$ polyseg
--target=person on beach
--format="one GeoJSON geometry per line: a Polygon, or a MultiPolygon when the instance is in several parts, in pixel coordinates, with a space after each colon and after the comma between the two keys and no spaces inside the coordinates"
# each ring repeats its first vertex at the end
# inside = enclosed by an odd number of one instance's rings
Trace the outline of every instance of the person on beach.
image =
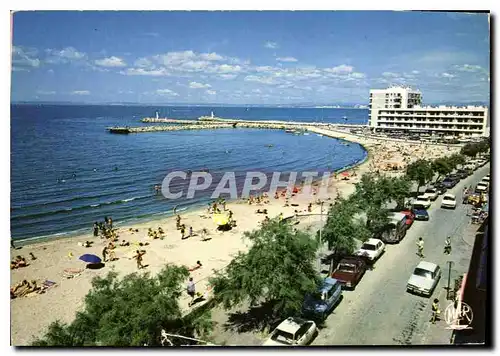
{"type": "Polygon", "coordinates": [[[111,217],[109,217],[108,220],[108,224],[110,229],[114,228],[113,227],[113,222],[111,217]]]}
{"type": "Polygon", "coordinates": [[[189,301],[188,306],[191,306],[193,303],[195,299],[195,284],[192,277],[190,277],[188,281],[186,291],[187,289],[187,294],[192,298],[190,302],[189,301]]]}
{"type": "Polygon", "coordinates": [[[176,228],[178,231],[181,227],[181,219],[180,215],[177,215],[176,218],[176,228]]]}
{"type": "Polygon", "coordinates": [[[312,212],[312,203],[309,203],[308,206],[307,210],[308,212],[312,212]]]}
{"type": "Polygon", "coordinates": [[[14,244],[14,240],[12,239],[11,238],[10,243],[11,248],[16,249],[16,248],[14,244]]]}
{"type": "Polygon", "coordinates": [[[208,229],[207,228],[203,228],[201,232],[202,241],[206,240],[207,238],[208,233],[208,229]]]}
{"type": "Polygon", "coordinates": [[[181,239],[185,239],[185,225],[183,225],[185,224],[181,225],[180,229],[181,235],[181,239]]]}
{"type": "Polygon", "coordinates": [[[34,252],[31,252],[29,253],[31,260],[36,260],[37,259],[33,253],[34,252]]]}
{"type": "Polygon", "coordinates": [[[189,236],[187,237],[189,237],[193,236],[193,229],[191,225],[189,228],[189,236]]]}
{"type": "Polygon", "coordinates": [[[164,233],[163,229],[160,227],[158,227],[158,231],[159,237],[163,237],[164,233]]]}
{"type": "Polygon", "coordinates": [[[94,222],[93,227],[93,236],[96,237],[98,236],[99,230],[99,226],[97,222],[94,222]]]}
{"type": "Polygon", "coordinates": [[[107,244],[103,249],[102,251],[103,261],[106,262],[107,262],[108,248],[107,244]]]}
{"type": "Polygon", "coordinates": [[[143,257],[142,257],[145,253],[145,251],[143,251],[137,250],[136,253],[133,258],[136,259],[137,267],[139,269],[145,268],[144,267],[142,264],[142,261],[143,257]]]}

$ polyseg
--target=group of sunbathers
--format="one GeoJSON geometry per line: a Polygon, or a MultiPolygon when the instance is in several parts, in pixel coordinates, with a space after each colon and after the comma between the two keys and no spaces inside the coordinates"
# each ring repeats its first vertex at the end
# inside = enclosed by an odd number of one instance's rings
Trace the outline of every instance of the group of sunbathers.
{"type": "MultiPolygon", "coordinates": [[[[29,264],[23,256],[18,255],[15,259],[11,261],[10,267],[11,269],[15,269],[29,266],[29,264]]],[[[32,252],[29,253],[31,260],[35,260],[36,258],[32,252]]]]}
{"type": "Polygon", "coordinates": [[[148,237],[155,239],[163,239],[165,234],[162,228],[160,227],[158,227],[158,230],[152,230],[152,228],[149,228],[148,231],[148,237]]]}

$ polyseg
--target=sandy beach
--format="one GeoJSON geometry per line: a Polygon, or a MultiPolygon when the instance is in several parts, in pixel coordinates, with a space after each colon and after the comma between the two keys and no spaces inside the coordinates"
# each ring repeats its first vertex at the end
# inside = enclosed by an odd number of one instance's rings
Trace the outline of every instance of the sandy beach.
{"type": "MultiPolygon", "coordinates": [[[[39,281],[50,280],[58,284],[42,294],[31,293],[27,296],[11,300],[11,343],[16,346],[27,345],[37,336],[41,336],[51,322],[58,320],[69,323],[83,304],[84,297],[90,290],[92,277],[103,276],[113,270],[123,275],[137,271],[136,262],[132,257],[140,242],[150,244],[140,248],[146,250],[143,262],[147,267],[138,273],[156,273],[167,263],[193,267],[199,259],[203,266],[191,273],[198,291],[203,293],[207,288],[208,278],[217,270],[224,268],[236,253],[248,250],[249,246],[243,238],[243,233],[257,228],[266,215],[254,213],[256,209],[267,209],[269,218],[282,213],[286,216],[295,214],[295,209],[306,214],[308,202],[316,202],[318,195],[307,198],[296,196],[291,198],[289,203],[299,205],[284,207],[285,199],[269,197],[269,204],[254,205],[243,201],[228,202],[226,209],[232,211],[237,224],[232,230],[224,232],[216,231],[216,226],[205,208],[180,213],[184,225],[193,227],[194,235],[182,241],[174,216],[126,227],[117,222],[119,241],[126,240],[131,246],[120,246],[116,243],[115,253],[118,260],[106,263],[105,267],[97,270],[85,269],[85,263],[78,259],[79,255],[91,253],[100,256],[107,240],[92,236],[91,225],[87,234],[71,238],[55,240],[27,245],[18,250],[11,249],[11,257],[18,255],[26,256],[29,266],[11,271],[11,286],[25,279],[39,281]],[[156,230],[160,225],[166,234],[164,240],[148,238],[148,228],[156,230]],[[69,279],[63,277],[63,270],[68,269],[83,269],[79,276],[69,279]],[[204,241],[199,233],[204,227],[210,232],[204,241]],[[93,246],[86,248],[78,244],[87,240],[93,241],[93,246]],[[31,252],[36,256],[36,261],[29,258],[31,252]]],[[[339,192],[345,197],[354,191],[354,184],[366,171],[388,172],[399,175],[409,163],[420,158],[432,159],[458,152],[460,148],[434,145],[366,138],[339,131],[310,127],[310,131],[359,143],[369,151],[367,160],[355,168],[356,175],[344,181],[340,175],[330,177],[330,187],[325,198],[325,208],[332,202],[339,192]]],[[[186,294],[180,303],[187,309],[190,298],[186,294]]],[[[321,207],[313,203],[313,213],[319,213],[321,207]]],[[[96,220],[102,220],[103,216],[96,216],[96,220]]]]}

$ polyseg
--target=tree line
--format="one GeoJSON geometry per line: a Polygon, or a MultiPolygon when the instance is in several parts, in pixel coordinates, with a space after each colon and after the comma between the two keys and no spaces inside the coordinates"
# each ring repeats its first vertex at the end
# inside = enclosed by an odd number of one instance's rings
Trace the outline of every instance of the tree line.
{"type": "MultiPolygon", "coordinates": [[[[319,245],[324,243],[335,256],[345,256],[353,253],[358,243],[365,241],[388,223],[388,204],[393,203],[397,209],[403,209],[407,198],[411,196],[413,183],[417,184],[417,191],[433,180],[449,174],[460,165],[466,163],[466,157],[474,157],[489,150],[489,142],[484,142],[465,145],[460,153],[432,160],[420,159],[408,165],[405,174],[400,177],[389,177],[372,173],[365,173],[355,185],[355,192],[346,198],[340,196],[329,206],[326,222],[322,230],[321,239],[306,232],[296,229],[293,224],[278,218],[271,219],[253,231],[244,233],[244,238],[251,240],[251,248],[246,253],[240,252],[224,270],[217,271],[210,280],[214,295],[214,303],[226,310],[242,307],[255,311],[259,316],[251,328],[263,330],[275,325],[279,321],[300,311],[305,295],[315,291],[322,281],[315,267],[319,245]]],[[[184,316],[178,301],[184,291],[184,284],[189,274],[187,267],[167,265],[157,276],[132,274],[121,279],[112,271],[105,277],[96,277],[92,283],[92,289],[85,298],[84,307],[71,324],[52,323],[43,337],[33,342],[33,346],[159,346],[161,330],[190,337],[201,337],[208,338],[213,326],[210,309],[200,308],[184,316]]]]}

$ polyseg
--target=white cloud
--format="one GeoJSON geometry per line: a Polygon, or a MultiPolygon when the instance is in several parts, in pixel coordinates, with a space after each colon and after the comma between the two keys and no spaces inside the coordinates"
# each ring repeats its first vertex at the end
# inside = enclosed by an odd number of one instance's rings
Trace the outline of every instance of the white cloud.
{"type": "Polygon", "coordinates": [[[178,96],[179,94],[169,89],[158,89],[157,91],[156,89],[156,94],[160,95],[171,96],[178,96]]]}
{"type": "Polygon", "coordinates": [[[454,68],[459,71],[468,72],[478,72],[483,70],[483,68],[481,66],[477,65],[464,64],[462,65],[455,65],[454,68]]]}
{"type": "Polygon", "coordinates": [[[445,72],[441,74],[442,77],[447,78],[454,78],[455,76],[455,75],[445,72]]]}
{"type": "Polygon", "coordinates": [[[86,90],[77,90],[70,93],[73,95],[89,95],[90,93],[90,91],[86,90]]]}
{"type": "Polygon", "coordinates": [[[46,62],[55,64],[60,63],[65,63],[82,60],[88,56],[86,54],[77,50],[73,47],[66,47],[61,50],[51,49],[46,49],[45,52],[50,56],[46,60],[46,62]]]}
{"type": "Polygon", "coordinates": [[[227,80],[231,80],[237,77],[237,75],[235,74],[221,74],[218,76],[220,79],[227,80]]]}
{"type": "Polygon", "coordinates": [[[277,70],[277,68],[269,66],[258,66],[253,69],[257,72],[269,72],[277,70]]]}
{"type": "Polygon", "coordinates": [[[209,88],[212,86],[209,84],[205,84],[197,82],[190,82],[189,84],[189,88],[194,89],[198,89],[209,88]]]}
{"type": "Polygon", "coordinates": [[[119,72],[125,75],[134,75],[153,76],[169,76],[170,74],[165,68],[146,70],[148,69],[138,68],[128,68],[124,71],[119,72]]]}
{"type": "Polygon", "coordinates": [[[352,72],[354,68],[353,67],[348,65],[343,64],[338,66],[330,68],[325,68],[324,71],[331,73],[337,74],[341,74],[350,73],[352,72]]]}
{"type": "Polygon", "coordinates": [[[279,47],[277,43],[275,42],[274,42],[269,41],[264,44],[265,49],[266,48],[275,49],[279,47]]]}
{"type": "Polygon", "coordinates": [[[29,72],[31,71],[27,68],[23,67],[18,67],[12,66],[11,70],[14,72],[29,72]]]}
{"type": "Polygon", "coordinates": [[[152,61],[146,58],[139,58],[134,62],[134,66],[141,68],[149,68],[153,67],[153,65],[152,61]]]}
{"type": "Polygon", "coordinates": [[[418,74],[421,73],[417,70],[414,70],[413,69],[412,74],[418,74]]]}
{"type": "Polygon", "coordinates": [[[269,77],[262,77],[253,75],[249,75],[244,78],[244,81],[252,82],[256,82],[264,84],[268,84],[270,85],[272,84],[276,84],[276,82],[273,78],[269,77]]]}
{"type": "Polygon", "coordinates": [[[110,57],[98,60],[95,61],[95,64],[99,66],[106,67],[123,67],[127,66],[127,65],[123,59],[118,57],[112,56],[110,57]]]}
{"type": "Polygon", "coordinates": [[[358,72],[354,72],[349,75],[353,78],[359,79],[364,78],[367,76],[363,73],[358,72]]]}
{"type": "Polygon", "coordinates": [[[206,90],[206,93],[210,95],[215,95],[218,93],[214,90],[206,90]]]}
{"type": "Polygon", "coordinates": [[[292,57],[280,57],[276,58],[277,61],[282,62],[297,62],[298,60],[296,58],[292,57]]]}
{"type": "Polygon", "coordinates": [[[204,60],[211,61],[219,61],[224,60],[224,57],[214,52],[210,53],[204,53],[200,54],[200,58],[204,60]]]}
{"type": "Polygon", "coordinates": [[[217,67],[217,71],[220,73],[235,73],[240,72],[242,71],[242,67],[238,65],[234,65],[222,64],[217,67]]]}
{"type": "MultiPolygon", "coordinates": [[[[12,64],[16,66],[23,67],[35,67],[35,68],[40,66],[40,60],[34,57],[38,54],[37,49],[18,46],[12,46],[12,64]]],[[[12,70],[16,71],[16,69],[12,70]]]]}
{"type": "Polygon", "coordinates": [[[390,78],[397,78],[401,76],[397,73],[391,72],[384,72],[383,71],[382,76],[390,78]]]}

